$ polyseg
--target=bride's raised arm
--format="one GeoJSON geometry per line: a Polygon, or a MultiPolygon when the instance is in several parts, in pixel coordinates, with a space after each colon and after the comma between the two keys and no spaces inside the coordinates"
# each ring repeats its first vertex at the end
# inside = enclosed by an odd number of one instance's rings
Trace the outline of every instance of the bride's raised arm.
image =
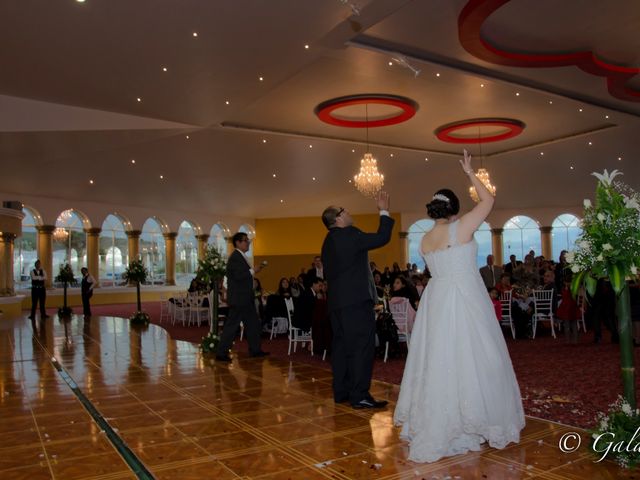
{"type": "Polygon", "coordinates": [[[470,241],[473,234],[486,218],[492,210],[494,202],[494,197],[485,186],[477,177],[471,165],[471,155],[464,149],[464,160],[459,160],[464,172],[469,178],[479,197],[479,201],[473,209],[461,217],[458,232],[459,239],[464,242],[470,241]]]}

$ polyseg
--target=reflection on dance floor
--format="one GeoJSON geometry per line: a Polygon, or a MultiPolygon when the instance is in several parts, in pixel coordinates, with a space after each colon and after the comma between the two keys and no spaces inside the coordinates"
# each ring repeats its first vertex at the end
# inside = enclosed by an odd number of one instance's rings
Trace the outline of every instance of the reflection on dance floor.
{"type": "Polygon", "coordinates": [[[392,426],[392,414],[399,387],[375,381],[372,390],[373,397],[390,400],[391,408],[381,411],[354,411],[347,405],[334,405],[331,392],[331,371],[278,358],[256,359],[241,356],[229,364],[218,364],[200,354],[196,345],[171,339],[161,327],[132,328],[126,319],[99,316],[86,321],[76,316],[64,323],[55,318],[33,322],[24,318],[0,320],[0,477],[4,479],[137,479],[131,466],[109,440],[55,367],[54,357],[133,454],[157,479],[218,479],[255,478],[268,479],[377,478],[400,479],[474,479],[610,479],[633,478],[633,472],[623,472],[610,462],[595,464],[584,446],[573,454],[561,454],[557,444],[563,434],[577,429],[528,417],[521,443],[499,451],[489,448],[477,453],[448,458],[432,464],[415,464],[406,460],[407,446],[398,437],[399,430],[392,426]]]}

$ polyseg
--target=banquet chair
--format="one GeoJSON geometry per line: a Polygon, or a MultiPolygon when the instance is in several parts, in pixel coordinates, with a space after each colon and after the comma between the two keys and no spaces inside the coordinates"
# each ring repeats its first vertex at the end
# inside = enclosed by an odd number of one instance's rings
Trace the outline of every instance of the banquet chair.
{"type": "Polygon", "coordinates": [[[502,318],[500,322],[500,326],[509,326],[514,340],[516,337],[515,332],[515,328],[513,323],[512,314],[512,290],[501,292],[500,296],[500,300],[502,311],[502,318]]]}
{"type": "Polygon", "coordinates": [[[535,338],[538,321],[549,321],[553,338],[556,338],[555,329],[555,320],[552,308],[553,303],[554,289],[544,290],[539,289],[533,290],[534,306],[534,311],[532,321],[533,338],[535,338]]]}
{"type": "Polygon", "coordinates": [[[159,322],[162,323],[165,319],[168,323],[172,317],[172,308],[173,304],[168,299],[172,296],[167,292],[162,292],[160,295],[160,313],[159,322]]]}
{"type": "MultiPolygon", "coordinates": [[[[411,308],[409,299],[403,297],[402,301],[396,302],[389,302],[388,305],[389,310],[398,329],[398,342],[407,342],[407,350],[410,345],[410,334],[408,324],[409,308],[411,308]]],[[[388,340],[385,344],[385,353],[383,362],[386,362],[388,358],[389,343],[388,340]]]]}
{"type": "Polygon", "coordinates": [[[172,325],[175,325],[176,322],[181,322],[183,325],[187,322],[189,313],[189,307],[187,297],[187,295],[184,291],[175,295],[172,310],[172,325]]]}
{"type": "Polygon", "coordinates": [[[577,320],[577,327],[578,332],[581,324],[584,332],[586,332],[585,314],[586,306],[586,302],[584,290],[580,290],[580,291],[577,297],[577,305],[579,318],[577,320]]]}
{"type": "Polygon", "coordinates": [[[188,295],[189,313],[189,319],[188,323],[190,326],[192,322],[200,326],[203,319],[207,319],[209,316],[209,307],[204,305],[204,301],[207,297],[207,295],[200,292],[193,292],[188,295]]]}
{"type": "Polygon", "coordinates": [[[310,343],[311,354],[313,357],[313,341],[311,329],[307,332],[306,332],[299,328],[292,326],[291,315],[289,311],[288,325],[289,323],[289,333],[288,337],[289,341],[288,350],[288,355],[291,355],[292,345],[294,354],[297,348],[297,343],[302,343],[303,348],[306,342],[310,343]]]}

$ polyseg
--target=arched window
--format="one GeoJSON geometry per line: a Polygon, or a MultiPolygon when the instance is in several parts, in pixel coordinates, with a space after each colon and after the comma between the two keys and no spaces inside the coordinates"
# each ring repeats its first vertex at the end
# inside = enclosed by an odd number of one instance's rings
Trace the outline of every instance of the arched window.
{"type": "Polygon", "coordinates": [[[122,276],[128,264],[128,241],[122,219],[115,215],[109,214],[103,222],[99,240],[99,281],[102,286],[115,286],[123,284],[122,276]]]}
{"type": "Polygon", "coordinates": [[[253,258],[253,240],[255,237],[255,231],[253,227],[247,224],[244,224],[240,226],[239,231],[240,232],[246,233],[251,241],[249,249],[246,253],[247,257],[251,259],[253,258]]]}
{"type": "Polygon", "coordinates": [[[477,259],[477,263],[478,267],[486,265],[486,259],[488,255],[492,254],[491,229],[490,225],[486,222],[483,222],[478,229],[474,234],[474,238],[478,244],[477,259]]]}
{"type": "MultiPolygon", "coordinates": [[[[424,261],[420,254],[420,247],[422,238],[424,234],[432,229],[435,223],[432,219],[421,219],[412,224],[409,229],[408,236],[409,262],[413,264],[415,263],[421,271],[424,271],[425,267],[424,261]]],[[[401,269],[404,269],[405,265],[401,265],[401,269]]]]}
{"type": "Polygon", "coordinates": [[[78,212],[71,209],[62,212],[56,221],[56,228],[53,233],[53,270],[50,274],[52,279],[59,274],[60,268],[64,264],[69,263],[74,274],[78,280],[81,278],[80,269],[86,266],[86,235],[84,231],[84,223],[78,212]]]}
{"type": "Polygon", "coordinates": [[[176,242],[176,283],[179,285],[188,285],[195,276],[197,265],[198,243],[196,237],[196,232],[192,224],[187,221],[183,221],[180,226],[176,242]]]}
{"type": "MultiPolygon", "coordinates": [[[[29,288],[30,284],[30,272],[34,265],[37,258],[37,234],[36,227],[37,223],[35,219],[36,214],[27,207],[21,209],[25,216],[22,221],[22,235],[16,239],[14,249],[14,256],[13,260],[14,264],[14,283],[16,289],[25,288],[29,288]]],[[[51,271],[47,273],[51,276],[51,271]]]]}
{"type": "Polygon", "coordinates": [[[208,244],[215,246],[218,251],[225,257],[228,255],[227,244],[227,238],[229,235],[229,230],[224,224],[220,223],[216,223],[211,229],[210,236],[208,240],[208,244]]]}
{"type": "Polygon", "coordinates": [[[160,223],[154,218],[150,218],[145,221],[140,238],[140,252],[142,260],[149,273],[149,277],[148,282],[152,284],[164,284],[166,272],[165,251],[165,241],[160,223]]]}
{"type": "Polygon", "coordinates": [[[541,237],[538,224],[532,218],[525,216],[514,216],[505,223],[503,233],[504,259],[506,263],[511,255],[515,255],[517,260],[522,261],[529,251],[533,250],[536,256],[541,254],[541,237]]]}
{"type": "Polygon", "coordinates": [[[561,250],[574,250],[577,237],[582,233],[582,229],[580,226],[580,222],[579,218],[571,214],[561,214],[552,222],[552,251],[553,259],[558,261],[561,250]]]}

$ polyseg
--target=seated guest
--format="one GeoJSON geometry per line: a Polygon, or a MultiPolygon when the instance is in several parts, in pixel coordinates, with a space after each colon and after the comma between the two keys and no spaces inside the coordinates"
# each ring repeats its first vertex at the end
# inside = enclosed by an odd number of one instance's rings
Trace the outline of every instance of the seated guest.
{"type": "Polygon", "coordinates": [[[382,283],[383,288],[392,284],[392,277],[391,272],[388,266],[385,266],[381,277],[382,283]]]}
{"type": "Polygon", "coordinates": [[[302,289],[301,283],[300,285],[296,277],[290,277],[288,281],[289,281],[289,287],[291,292],[291,296],[295,298],[299,297],[302,289]]]}
{"type": "Polygon", "coordinates": [[[306,279],[305,286],[309,286],[312,280],[316,278],[324,279],[324,274],[322,261],[320,256],[318,255],[313,258],[312,268],[306,272],[306,279]]]}
{"type": "Polygon", "coordinates": [[[311,280],[309,287],[302,292],[301,296],[296,299],[295,304],[294,314],[292,318],[292,326],[296,328],[300,329],[304,332],[309,332],[312,328],[313,312],[317,298],[318,293],[321,291],[322,279],[317,277],[311,280]]]}
{"type": "Polygon", "coordinates": [[[316,294],[316,298],[312,315],[312,329],[313,349],[315,354],[322,355],[325,350],[330,353],[331,349],[332,335],[332,330],[328,312],[326,294],[326,282],[319,282],[319,290],[316,294]]]}
{"type": "Polygon", "coordinates": [[[518,266],[522,264],[522,262],[516,260],[516,256],[512,254],[511,256],[510,254],[510,260],[508,264],[503,265],[503,268],[504,272],[508,273],[513,276],[514,272],[517,268],[518,266]]]}
{"type": "MultiPolygon", "coordinates": [[[[555,275],[553,271],[547,271],[543,278],[543,283],[542,290],[552,290],[555,292],[552,296],[552,311],[556,312],[558,304],[558,296],[556,290],[555,275]]],[[[569,282],[571,277],[566,277],[569,278],[569,282]]]]}
{"type": "Polygon", "coordinates": [[[536,288],[540,283],[540,278],[538,273],[535,268],[533,257],[527,256],[524,263],[518,266],[512,275],[517,283],[522,287],[531,289],[536,288]]]}
{"type": "Polygon", "coordinates": [[[489,289],[489,295],[493,304],[496,315],[498,321],[502,321],[502,305],[500,299],[500,294],[495,286],[489,289]]]}
{"type": "Polygon", "coordinates": [[[382,278],[380,272],[376,272],[374,273],[373,274],[374,282],[376,289],[378,299],[379,298],[384,298],[384,287],[382,284],[382,278]]]}
{"type": "Polygon", "coordinates": [[[500,277],[500,281],[495,286],[496,290],[500,293],[499,294],[503,293],[507,291],[512,291],[513,287],[511,281],[511,276],[509,273],[505,272],[500,277]]]}
{"type": "MultiPolygon", "coordinates": [[[[280,279],[278,289],[276,293],[267,297],[267,301],[265,315],[267,324],[271,324],[273,318],[283,318],[287,320],[293,315],[294,309],[293,298],[289,286],[288,278],[284,277],[280,279]]],[[[279,332],[282,333],[282,329],[278,328],[279,332]]]]}
{"type": "Polygon", "coordinates": [[[414,274],[411,279],[418,296],[418,298],[421,298],[423,290],[424,290],[423,279],[424,276],[420,274],[414,274]]]}
{"type": "Polygon", "coordinates": [[[405,298],[409,299],[411,305],[415,312],[417,308],[417,302],[419,298],[417,294],[413,288],[410,288],[409,284],[404,276],[398,276],[394,281],[390,294],[391,298],[398,297],[405,298]]]}

